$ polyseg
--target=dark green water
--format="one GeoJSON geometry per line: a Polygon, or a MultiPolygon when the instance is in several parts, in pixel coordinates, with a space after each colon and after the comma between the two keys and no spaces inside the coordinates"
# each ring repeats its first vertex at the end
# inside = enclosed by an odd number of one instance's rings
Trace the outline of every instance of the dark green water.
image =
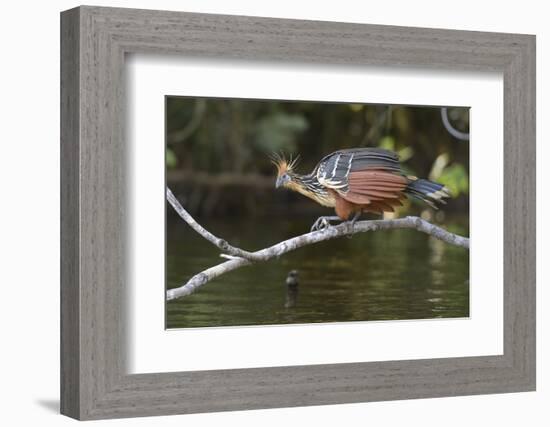
{"type": "MultiPolygon", "coordinates": [[[[167,304],[166,327],[172,328],[355,321],[469,317],[469,251],[451,246],[415,230],[390,230],[356,235],[352,238],[342,238],[306,247],[285,255],[279,259],[235,270],[208,283],[191,295],[167,304]],[[299,271],[299,284],[297,293],[287,291],[285,280],[289,271],[295,269],[299,271]]],[[[218,250],[195,233],[185,224],[176,220],[167,225],[167,288],[180,287],[194,274],[223,261],[218,250]]],[[[276,218],[266,218],[259,220],[202,222],[210,231],[237,246],[250,250],[259,249],[307,231],[311,224],[309,220],[286,222],[276,218]]],[[[455,233],[467,236],[467,223],[463,221],[446,221],[442,226],[455,233]]]]}

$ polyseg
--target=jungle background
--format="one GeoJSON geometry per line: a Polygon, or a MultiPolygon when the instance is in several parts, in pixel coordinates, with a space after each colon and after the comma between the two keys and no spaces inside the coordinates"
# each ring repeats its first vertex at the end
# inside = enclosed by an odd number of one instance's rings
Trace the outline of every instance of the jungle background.
{"type": "MultiPolygon", "coordinates": [[[[287,156],[301,156],[297,172],[308,173],[324,155],[341,148],[362,147],[380,147],[398,152],[405,173],[431,179],[447,186],[453,197],[438,211],[413,201],[387,217],[419,215],[455,233],[469,236],[469,109],[465,107],[437,107],[181,97],[166,97],[166,182],[178,199],[197,221],[213,233],[244,249],[256,250],[308,231],[316,218],[333,212],[296,193],[274,189],[276,170],[270,160],[271,153],[283,153],[287,156]]],[[[357,235],[303,248],[270,262],[258,264],[235,271],[212,281],[188,297],[167,303],[166,328],[329,322],[360,320],[394,320],[449,317],[467,317],[469,313],[469,252],[413,230],[390,230],[357,235]],[[298,272],[298,286],[287,287],[284,280],[292,269],[298,272]]],[[[222,261],[216,248],[197,234],[167,204],[166,233],[166,288],[179,287],[195,274],[222,261]]]]}

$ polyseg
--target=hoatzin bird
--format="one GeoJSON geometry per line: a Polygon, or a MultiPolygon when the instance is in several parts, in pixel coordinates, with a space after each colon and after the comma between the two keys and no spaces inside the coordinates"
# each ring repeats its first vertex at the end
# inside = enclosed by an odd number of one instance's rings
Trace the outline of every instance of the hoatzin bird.
{"type": "Polygon", "coordinates": [[[322,229],[331,225],[331,221],[351,221],[352,225],[363,212],[382,214],[387,211],[393,213],[395,206],[401,206],[404,199],[408,196],[418,199],[437,209],[436,203],[445,203],[444,198],[449,197],[449,192],[443,185],[428,180],[406,175],[401,168],[398,155],[388,150],[377,148],[355,148],[335,151],[322,159],[308,175],[300,175],[295,172],[297,158],[289,161],[280,156],[274,156],[272,160],[278,170],[276,188],[284,187],[307,196],[323,206],[335,208],[336,216],[322,216],[312,225],[312,230],[322,229]]]}

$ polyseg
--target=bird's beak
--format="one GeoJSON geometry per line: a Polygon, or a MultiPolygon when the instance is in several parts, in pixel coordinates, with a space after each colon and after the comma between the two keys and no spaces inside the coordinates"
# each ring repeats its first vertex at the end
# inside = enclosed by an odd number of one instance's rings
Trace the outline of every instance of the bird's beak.
{"type": "Polygon", "coordinates": [[[282,176],[279,177],[278,176],[275,184],[275,188],[277,189],[283,185],[284,181],[282,176]]]}

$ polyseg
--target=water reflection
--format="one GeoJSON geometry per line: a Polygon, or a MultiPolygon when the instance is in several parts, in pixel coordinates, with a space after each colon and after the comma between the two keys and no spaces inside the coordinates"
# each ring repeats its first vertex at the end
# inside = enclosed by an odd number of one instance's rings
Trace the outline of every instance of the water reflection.
{"type": "MultiPolygon", "coordinates": [[[[365,320],[377,320],[464,317],[469,316],[469,251],[446,244],[414,230],[389,230],[358,235],[350,239],[343,238],[303,248],[272,261],[243,268],[223,276],[205,285],[193,295],[167,304],[167,328],[217,326],[330,322],[365,320]],[[287,286],[290,270],[299,271],[299,286],[287,286]]],[[[222,261],[217,250],[180,222],[170,223],[167,239],[167,284],[169,288],[179,286],[195,273],[222,261]]],[[[261,248],[303,232],[309,228],[309,220],[286,222],[272,219],[244,222],[212,221],[204,224],[208,229],[237,245],[251,250],[261,248]]],[[[467,234],[467,222],[458,221],[444,225],[459,234],[467,234]]]]}

